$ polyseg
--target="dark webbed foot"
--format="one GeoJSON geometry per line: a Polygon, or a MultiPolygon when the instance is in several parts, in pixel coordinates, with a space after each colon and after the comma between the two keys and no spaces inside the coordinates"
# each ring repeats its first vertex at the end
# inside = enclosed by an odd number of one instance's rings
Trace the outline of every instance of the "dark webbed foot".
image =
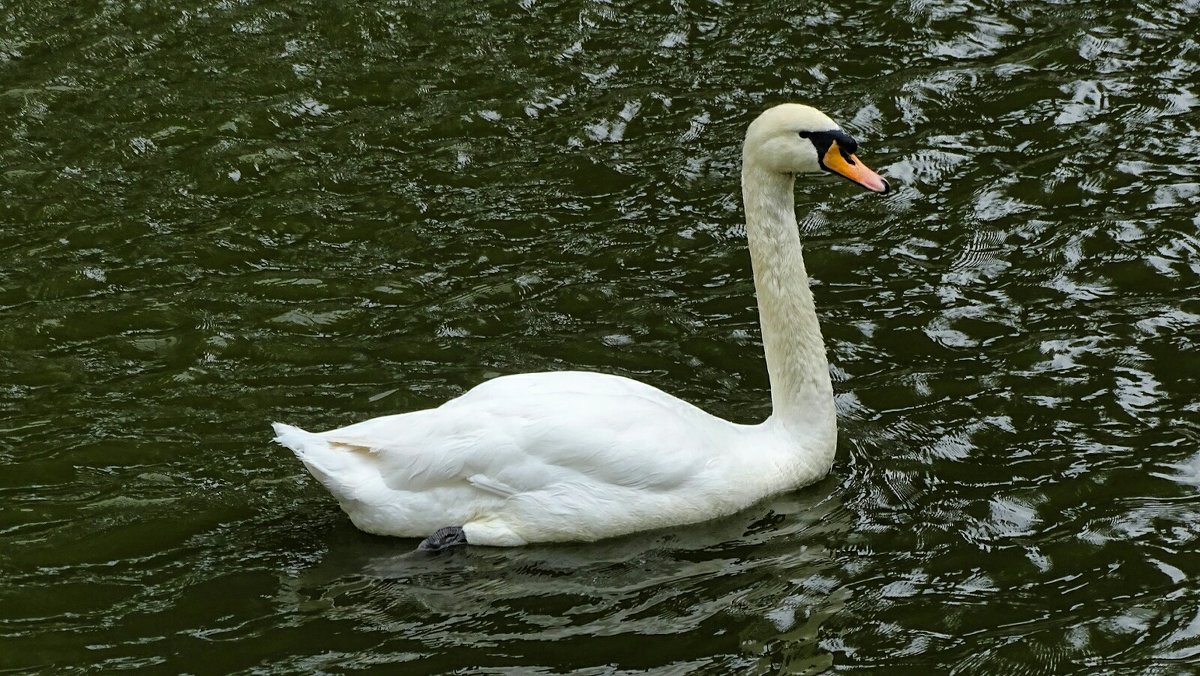
{"type": "Polygon", "coordinates": [[[465,533],[461,527],[445,527],[437,530],[418,545],[418,551],[428,551],[437,552],[451,547],[468,544],[465,533]]]}

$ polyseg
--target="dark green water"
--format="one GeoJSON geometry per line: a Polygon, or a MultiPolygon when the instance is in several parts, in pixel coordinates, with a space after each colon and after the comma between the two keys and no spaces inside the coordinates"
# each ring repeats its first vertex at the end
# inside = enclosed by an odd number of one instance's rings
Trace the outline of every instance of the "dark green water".
{"type": "Polygon", "coordinates": [[[54,3],[7,0],[0,20],[0,670],[75,672],[155,667],[161,672],[613,673],[1191,673],[1200,655],[1200,95],[1200,6],[1196,3],[886,3],[384,2],[54,3]],[[757,422],[770,408],[739,206],[738,163],[743,128],[763,108],[788,99],[815,104],[843,123],[898,192],[881,200],[830,178],[800,185],[797,202],[837,390],[842,443],[829,479],[721,521],[594,544],[462,551],[431,559],[408,554],[416,542],[361,535],[287,451],[270,443],[270,420],[318,429],[438,403],[495,374],[563,368],[596,369],[638,377],[732,420],[757,422]]]}

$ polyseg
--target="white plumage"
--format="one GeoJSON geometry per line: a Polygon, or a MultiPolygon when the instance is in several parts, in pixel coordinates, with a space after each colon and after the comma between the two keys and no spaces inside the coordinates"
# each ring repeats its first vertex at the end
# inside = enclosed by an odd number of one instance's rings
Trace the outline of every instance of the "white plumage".
{"type": "Polygon", "coordinates": [[[886,183],[854,158],[857,176],[823,156],[825,139],[848,139],[829,118],[810,107],[787,103],[765,112],[748,129],[743,159],[743,194],[774,413],[760,425],[742,425],[725,421],[649,385],[618,376],[574,371],[511,375],[490,380],[437,408],[383,417],[317,434],[276,422],[276,440],[291,450],[337,499],[358,529],[382,535],[425,537],[446,526],[459,526],[470,544],[504,546],[553,541],[589,541],[642,530],[691,523],[729,514],[772,494],[809,483],[825,475],[832,464],[836,435],[831,382],[797,236],[792,190],[794,174],[834,170],[878,192],[887,192],[886,183]]]}

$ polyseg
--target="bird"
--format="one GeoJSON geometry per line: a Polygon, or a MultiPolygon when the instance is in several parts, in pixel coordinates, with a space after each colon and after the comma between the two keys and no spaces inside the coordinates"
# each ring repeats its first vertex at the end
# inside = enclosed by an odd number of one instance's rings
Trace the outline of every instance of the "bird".
{"type": "Polygon", "coordinates": [[[652,529],[669,529],[732,514],[774,494],[802,487],[824,477],[833,465],[837,436],[836,413],[827,357],[803,258],[795,209],[794,185],[798,175],[827,174],[842,177],[873,193],[888,194],[889,183],[857,158],[858,142],[825,114],[807,104],[785,103],[764,110],[747,128],[742,153],[741,182],[746,232],[759,313],[763,351],[770,383],[771,413],[758,425],[729,422],[650,385],[625,377],[589,371],[557,371],[503,375],[486,381],[436,408],[383,416],[317,434],[274,422],[275,441],[288,448],[335,498],[356,528],[376,535],[423,538],[417,550],[435,552],[463,545],[505,547],[554,542],[587,542],[652,529]]]}

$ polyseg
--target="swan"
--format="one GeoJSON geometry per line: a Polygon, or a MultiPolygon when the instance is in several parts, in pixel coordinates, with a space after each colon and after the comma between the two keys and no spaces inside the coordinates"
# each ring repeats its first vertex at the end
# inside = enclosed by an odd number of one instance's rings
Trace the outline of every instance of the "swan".
{"type": "Polygon", "coordinates": [[[811,106],[789,103],[767,109],[748,126],[743,148],[742,189],[748,240],[773,412],[759,425],[731,423],[647,384],[620,376],[576,371],[529,373],[495,377],[436,408],[376,418],[318,434],[275,422],[275,441],[292,450],[313,476],[331,492],[357,528],[377,535],[424,538],[418,549],[435,551],[458,545],[510,546],[559,541],[592,541],[643,530],[678,526],[731,514],[773,494],[805,485],[824,477],[833,464],[836,441],[836,417],[828,363],[804,263],[794,207],[794,184],[797,174],[832,173],[879,194],[888,193],[889,183],[856,158],[857,142],[827,116],[811,106]]]}

